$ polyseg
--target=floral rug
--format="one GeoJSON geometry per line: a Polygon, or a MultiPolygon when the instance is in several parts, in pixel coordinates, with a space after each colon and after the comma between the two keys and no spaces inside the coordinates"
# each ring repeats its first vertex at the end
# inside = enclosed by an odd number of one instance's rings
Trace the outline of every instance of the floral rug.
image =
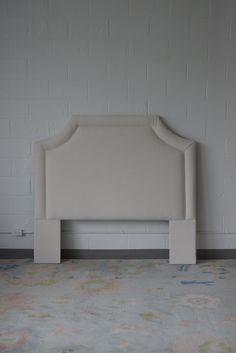
{"type": "Polygon", "coordinates": [[[194,265],[169,265],[166,260],[69,260],[57,265],[44,265],[34,264],[31,260],[0,260],[1,273],[0,286],[0,352],[35,353],[186,353],[236,353],[236,260],[207,261],[194,265]]]}

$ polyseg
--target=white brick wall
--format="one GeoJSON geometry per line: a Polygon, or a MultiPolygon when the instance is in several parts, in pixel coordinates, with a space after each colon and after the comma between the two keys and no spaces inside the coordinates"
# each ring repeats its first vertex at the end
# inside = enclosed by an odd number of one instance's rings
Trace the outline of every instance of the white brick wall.
{"type": "MultiPolygon", "coordinates": [[[[72,114],[100,114],[104,113],[131,114],[159,114],[178,132],[199,142],[198,165],[198,227],[199,231],[198,246],[202,248],[232,248],[236,246],[236,92],[236,0],[0,0],[0,232],[10,232],[16,228],[23,228],[30,233],[33,229],[32,156],[32,141],[52,135],[60,129],[72,114]]],[[[168,247],[166,234],[168,230],[166,224],[148,223],[89,223],[65,222],[63,226],[65,236],[63,240],[64,247],[99,248],[143,248],[168,247]]],[[[32,247],[32,237],[17,240],[8,234],[0,236],[0,247],[32,247]]]]}

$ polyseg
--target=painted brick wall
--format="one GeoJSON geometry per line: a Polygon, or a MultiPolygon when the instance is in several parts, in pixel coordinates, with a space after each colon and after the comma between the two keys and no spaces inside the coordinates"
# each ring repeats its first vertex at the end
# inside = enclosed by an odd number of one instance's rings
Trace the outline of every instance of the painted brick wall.
{"type": "MultiPolygon", "coordinates": [[[[157,114],[162,116],[175,131],[199,142],[198,165],[198,225],[199,235],[198,246],[202,248],[236,248],[236,49],[236,0],[0,0],[0,232],[10,232],[18,227],[33,232],[33,194],[32,141],[52,135],[61,128],[72,114],[157,114]]],[[[154,223],[77,223],[65,222],[63,226],[64,232],[64,247],[100,248],[153,247],[167,247],[166,225],[154,223]]],[[[0,234],[1,247],[32,247],[33,235],[17,240],[9,234],[0,234]]]]}

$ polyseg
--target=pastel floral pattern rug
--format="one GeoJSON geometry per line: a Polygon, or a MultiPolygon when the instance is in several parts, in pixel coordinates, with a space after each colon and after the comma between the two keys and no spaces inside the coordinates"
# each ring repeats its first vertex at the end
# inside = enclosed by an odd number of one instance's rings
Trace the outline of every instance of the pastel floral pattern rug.
{"type": "Polygon", "coordinates": [[[36,264],[30,259],[24,260],[0,260],[0,351],[20,353],[236,353],[236,260],[207,261],[194,265],[169,265],[167,260],[67,260],[58,265],[36,264]]]}

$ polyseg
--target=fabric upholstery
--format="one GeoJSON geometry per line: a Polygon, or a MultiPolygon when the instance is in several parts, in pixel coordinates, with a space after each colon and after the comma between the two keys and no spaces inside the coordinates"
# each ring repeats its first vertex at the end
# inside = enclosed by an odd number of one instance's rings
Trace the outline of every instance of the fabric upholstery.
{"type": "Polygon", "coordinates": [[[195,146],[193,142],[178,136],[169,130],[158,117],[79,117],[75,116],[67,125],[63,132],[58,136],[35,143],[36,169],[36,218],[90,220],[161,220],[195,218],[195,146]]]}

